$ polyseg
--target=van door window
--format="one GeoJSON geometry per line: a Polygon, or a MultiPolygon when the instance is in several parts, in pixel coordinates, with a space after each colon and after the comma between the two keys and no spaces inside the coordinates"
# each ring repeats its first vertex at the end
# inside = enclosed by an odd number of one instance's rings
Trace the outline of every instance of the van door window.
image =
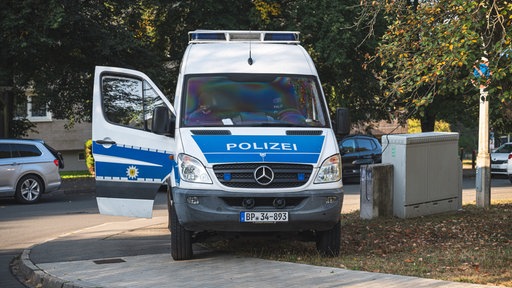
{"type": "Polygon", "coordinates": [[[137,129],[146,130],[151,130],[151,125],[152,112],[155,107],[165,105],[156,92],[147,81],[142,81],[138,79],[112,76],[106,76],[102,78],[102,87],[103,107],[106,119],[112,123],[137,129]]]}

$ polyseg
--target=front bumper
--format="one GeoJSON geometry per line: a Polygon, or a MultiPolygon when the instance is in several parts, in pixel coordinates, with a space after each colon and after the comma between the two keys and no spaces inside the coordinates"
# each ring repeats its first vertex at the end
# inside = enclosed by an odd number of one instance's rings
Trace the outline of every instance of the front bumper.
{"type": "Polygon", "coordinates": [[[299,192],[277,193],[262,193],[230,192],[211,190],[195,190],[181,189],[176,187],[172,189],[173,201],[180,224],[187,230],[199,232],[206,231],[244,232],[279,231],[303,231],[314,230],[321,231],[331,229],[340,219],[341,210],[343,201],[343,189],[312,190],[299,192]],[[274,223],[250,223],[240,222],[240,215],[242,211],[253,212],[288,212],[289,221],[274,223]],[[273,205],[275,199],[284,199],[286,206],[278,208],[273,205]],[[251,208],[243,205],[244,199],[254,199],[255,206],[251,208]]]}
{"type": "Polygon", "coordinates": [[[508,170],[508,163],[506,162],[504,163],[491,163],[491,174],[496,175],[508,175],[507,168],[508,170]]]}

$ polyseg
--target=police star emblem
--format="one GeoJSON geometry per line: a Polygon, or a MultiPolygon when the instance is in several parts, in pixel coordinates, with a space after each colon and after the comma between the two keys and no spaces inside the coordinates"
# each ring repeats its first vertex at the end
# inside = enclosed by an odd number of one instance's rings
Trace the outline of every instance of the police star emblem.
{"type": "Polygon", "coordinates": [[[128,167],[126,173],[129,179],[136,179],[138,177],[139,173],[137,167],[132,165],[128,167]]]}

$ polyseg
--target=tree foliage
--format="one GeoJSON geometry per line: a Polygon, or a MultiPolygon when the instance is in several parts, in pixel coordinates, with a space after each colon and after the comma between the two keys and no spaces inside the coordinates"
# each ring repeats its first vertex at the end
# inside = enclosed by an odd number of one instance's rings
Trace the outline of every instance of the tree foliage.
{"type": "MultiPolygon", "coordinates": [[[[297,26],[298,30],[303,32],[305,45],[315,61],[320,76],[324,84],[324,90],[329,100],[332,111],[338,106],[348,107],[351,112],[351,119],[357,122],[385,119],[387,115],[384,107],[378,103],[379,90],[378,83],[368,69],[364,65],[367,56],[373,53],[377,42],[364,40],[369,32],[363,27],[358,26],[356,17],[360,10],[359,1],[339,1],[297,1],[298,5],[291,18],[297,26]]],[[[381,25],[376,33],[380,34],[384,32],[381,25]]]]}
{"type": "Polygon", "coordinates": [[[46,102],[54,117],[76,121],[89,120],[91,113],[92,77],[94,65],[108,65],[139,69],[152,76],[168,95],[172,96],[180,61],[187,44],[187,31],[198,29],[300,30],[303,44],[312,55],[324,84],[324,89],[333,107],[340,105],[351,107],[353,119],[369,119],[376,116],[383,118],[383,113],[367,113],[378,106],[375,102],[378,86],[371,74],[363,69],[364,56],[373,52],[376,42],[362,42],[364,35],[353,29],[360,1],[352,0],[347,2],[291,0],[277,1],[270,0],[240,1],[225,0],[185,1],[134,0],[122,1],[91,1],[71,2],[63,0],[51,0],[44,3],[34,0],[8,1],[0,3],[3,46],[0,55],[6,64],[1,72],[18,91],[18,103],[24,98],[23,91],[30,87],[46,102]]]}
{"type": "Polygon", "coordinates": [[[498,119],[497,114],[503,114],[511,97],[510,88],[511,62],[505,51],[509,49],[512,35],[511,26],[511,4],[506,1],[473,1],[453,0],[419,1],[412,2],[407,1],[375,1],[368,3],[366,8],[375,12],[384,12],[390,24],[379,45],[375,58],[382,69],[377,71],[381,85],[384,89],[383,100],[391,107],[407,117],[416,115],[422,118],[422,130],[433,131],[435,119],[439,117],[453,121],[463,119],[465,115],[475,116],[478,105],[478,91],[472,84],[474,63],[484,56],[490,59],[490,67],[493,74],[489,89],[493,102],[500,104],[492,106],[494,119],[498,119]]]}
{"type": "Polygon", "coordinates": [[[127,67],[134,67],[151,71],[162,65],[161,58],[151,47],[151,33],[147,33],[146,8],[141,1],[82,1],[78,2],[61,0],[40,1],[30,0],[16,1],[8,0],[0,3],[0,23],[2,43],[1,51],[2,63],[2,74],[9,80],[6,84],[16,88],[18,103],[24,98],[24,91],[30,88],[47,103],[49,109],[55,118],[78,121],[91,119],[92,79],[95,65],[113,65],[127,67]]]}
{"type": "Polygon", "coordinates": [[[13,86],[19,103],[24,97],[24,91],[30,87],[46,101],[54,117],[76,121],[89,120],[91,115],[92,81],[94,66],[105,65],[125,67],[144,71],[172,98],[180,62],[188,41],[187,32],[197,29],[297,30],[301,32],[301,42],[313,57],[332,111],[338,106],[349,107],[353,121],[362,121],[414,117],[421,117],[423,129],[433,129],[436,117],[452,122],[472,122],[477,115],[478,91],[471,83],[474,61],[485,55],[489,58],[493,74],[489,89],[491,97],[491,113],[495,130],[503,130],[511,124],[510,110],[512,61],[511,40],[512,5],[508,1],[488,0],[469,1],[457,0],[412,1],[408,0],[385,1],[353,0],[342,1],[272,0],[247,0],[163,1],[159,0],[93,1],[81,1],[51,0],[44,2],[32,0],[7,0],[0,3],[0,35],[3,44],[0,48],[2,86],[13,86]]]}

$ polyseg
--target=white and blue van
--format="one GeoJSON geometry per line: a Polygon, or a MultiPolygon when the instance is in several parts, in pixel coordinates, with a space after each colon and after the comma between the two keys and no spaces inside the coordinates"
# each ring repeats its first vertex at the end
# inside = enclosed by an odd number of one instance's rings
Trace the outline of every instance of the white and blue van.
{"type": "Polygon", "coordinates": [[[200,234],[259,232],[313,232],[320,254],[330,256],[338,255],[340,248],[340,217],[343,200],[341,158],[328,108],[317,72],[311,58],[299,42],[299,32],[197,30],[189,33],[189,44],[182,60],[173,105],[144,73],[132,70],[110,67],[96,67],[94,83],[93,110],[93,154],[95,161],[97,202],[101,213],[148,218],[152,216],[153,202],[157,192],[163,184],[168,186],[169,228],[171,232],[171,255],[176,260],[190,259],[193,255],[192,244],[200,234]]]}

